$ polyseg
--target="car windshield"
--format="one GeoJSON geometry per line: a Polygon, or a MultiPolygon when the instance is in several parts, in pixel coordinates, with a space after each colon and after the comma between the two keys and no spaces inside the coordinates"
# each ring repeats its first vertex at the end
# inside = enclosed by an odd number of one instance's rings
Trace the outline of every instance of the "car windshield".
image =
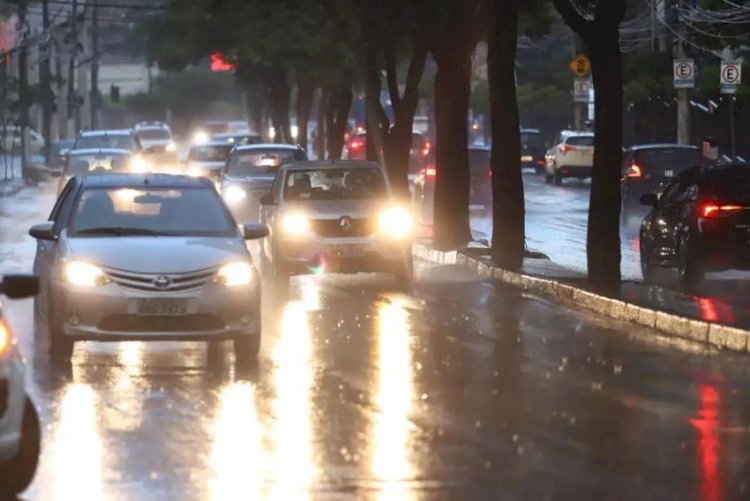
{"type": "Polygon", "coordinates": [[[218,134],[214,136],[214,140],[221,141],[226,141],[235,145],[243,145],[260,144],[262,140],[261,136],[257,135],[243,134],[218,134]]]}
{"type": "Polygon", "coordinates": [[[171,135],[168,130],[160,128],[155,128],[153,129],[143,129],[137,130],[136,134],[140,139],[145,140],[171,140],[171,135]]]}
{"type": "Polygon", "coordinates": [[[193,188],[171,187],[167,188],[117,187],[115,188],[89,188],[84,190],[77,202],[71,225],[71,233],[78,236],[97,235],[154,235],[222,237],[237,234],[234,226],[215,191],[207,187],[193,188]]]}
{"type": "Polygon", "coordinates": [[[355,168],[296,170],[287,173],[284,188],[284,200],[344,200],[375,199],[384,197],[387,193],[385,181],[379,169],[373,168],[355,168]]]}
{"type": "Polygon", "coordinates": [[[566,143],[571,146],[575,146],[594,147],[594,136],[573,136],[568,138],[566,143]]]}
{"type": "Polygon", "coordinates": [[[227,172],[228,175],[242,176],[264,174],[274,174],[282,164],[294,161],[300,161],[305,160],[305,156],[298,150],[274,148],[266,149],[254,149],[250,151],[245,151],[237,152],[232,155],[227,172]]]}
{"type": "Polygon", "coordinates": [[[190,151],[188,158],[190,161],[205,162],[225,162],[233,145],[206,145],[204,146],[194,146],[190,151]]]}
{"type": "Polygon", "coordinates": [[[83,174],[93,172],[121,172],[126,171],[129,167],[132,156],[128,154],[118,153],[97,153],[93,154],[76,154],[69,157],[66,173],[73,175],[83,174]]]}
{"type": "Polygon", "coordinates": [[[75,149],[121,149],[132,150],[135,146],[134,137],[128,134],[110,135],[103,135],[92,135],[79,137],[75,145],[75,149]]]}
{"type": "Polygon", "coordinates": [[[484,172],[489,171],[490,167],[490,150],[469,150],[469,161],[470,167],[472,171],[480,171],[484,172]]]}
{"type": "Polygon", "coordinates": [[[637,164],[648,171],[652,171],[668,169],[680,172],[701,163],[701,157],[697,149],[685,148],[658,148],[660,149],[645,150],[639,151],[636,156],[637,164]]]}

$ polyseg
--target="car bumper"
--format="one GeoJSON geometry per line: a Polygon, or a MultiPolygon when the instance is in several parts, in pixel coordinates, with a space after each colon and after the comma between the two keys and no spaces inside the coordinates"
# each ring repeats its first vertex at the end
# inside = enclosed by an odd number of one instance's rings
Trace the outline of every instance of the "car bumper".
{"type": "Polygon", "coordinates": [[[590,165],[582,166],[584,165],[564,165],[558,168],[558,172],[562,177],[587,178],[591,177],[592,173],[592,166],[590,165]]]}
{"type": "Polygon", "coordinates": [[[5,359],[0,359],[0,461],[11,459],[16,455],[21,435],[21,431],[25,401],[24,376],[24,368],[19,355],[15,352],[5,356],[5,359]]]}
{"type": "Polygon", "coordinates": [[[54,299],[54,307],[62,334],[78,340],[112,341],[125,340],[165,341],[214,340],[230,339],[245,335],[255,335],[260,333],[260,291],[257,276],[253,286],[230,288],[214,283],[207,283],[199,289],[183,292],[144,292],[119,285],[114,282],[98,287],[84,288],[58,284],[54,299]],[[142,314],[137,311],[142,300],[164,300],[175,301],[185,306],[185,311],[176,315],[142,314]]]}

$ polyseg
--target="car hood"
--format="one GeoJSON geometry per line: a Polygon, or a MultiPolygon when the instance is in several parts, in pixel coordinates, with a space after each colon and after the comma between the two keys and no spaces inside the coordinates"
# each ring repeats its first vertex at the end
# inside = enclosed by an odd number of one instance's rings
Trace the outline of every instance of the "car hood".
{"type": "Polygon", "coordinates": [[[181,273],[215,267],[232,260],[241,259],[249,259],[244,241],[239,238],[178,237],[85,237],[83,238],[66,238],[66,258],[71,259],[81,259],[106,267],[141,273],[181,273]]]}
{"type": "Polygon", "coordinates": [[[389,205],[388,199],[376,199],[374,200],[332,200],[300,201],[288,202],[284,204],[283,210],[289,212],[301,212],[309,217],[314,219],[319,218],[323,219],[336,218],[343,216],[348,216],[356,218],[371,217],[376,215],[385,207],[389,205]]]}

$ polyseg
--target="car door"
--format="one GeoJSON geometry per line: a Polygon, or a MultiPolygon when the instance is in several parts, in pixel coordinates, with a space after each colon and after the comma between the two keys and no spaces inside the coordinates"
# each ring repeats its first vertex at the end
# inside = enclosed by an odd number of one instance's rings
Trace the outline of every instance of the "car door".
{"type": "Polygon", "coordinates": [[[283,181],[286,176],[286,169],[278,169],[270,193],[273,197],[274,204],[269,204],[261,205],[260,212],[260,222],[269,228],[270,238],[261,239],[261,246],[263,246],[266,256],[271,256],[271,242],[274,237],[274,224],[279,202],[280,202],[283,189],[283,181]]]}
{"type": "Polygon", "coordinates": [[[690,184],[682,175],[669,185],[660,199],[653,216],[652,232],[653,243],[655,248],[661,249],[660,254],[667,256],[673,256],[676,249],[677,240],[685,211],[685,205],[686,197],[690,184]]]}

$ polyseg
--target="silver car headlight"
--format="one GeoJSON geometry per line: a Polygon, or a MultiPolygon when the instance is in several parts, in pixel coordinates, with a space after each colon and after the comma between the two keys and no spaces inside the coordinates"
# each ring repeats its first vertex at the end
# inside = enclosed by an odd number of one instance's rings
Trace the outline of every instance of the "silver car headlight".
{"type": "Polygon", "coordinates": [[[220,268],[215,277],[215,282],[230,287],[246,286],[252,284],[254,281],[254,269],[249,263],[242,261],[225,264],[220,268]]]}
{"type": "Polygon", "coordinates": [[[246,192],[241,188],[237,186],[232,186],[230,185],[223,188],[223,196],[226,201],[231,204],[236,204],[240,202],[246,198],[246,192]]]}
{"type": "Polygon", "coordinates": [[[64,264],[63,269],[63,277],[66,283],[76,286],[87,287],[95,287],[108,284],[110,280],[103,270],[97,266],[83,261],[71,261],[64,264]]]}
{"type": "Polygon", "coordinates": [[[285,233],[292,235],[297,235],[297,236],[305,234],[309,230],[310,224],[309,219],[304,215],[297,213],[291,213],[285,215],[282,220],[282,226],[285,233]]]}
{"type": "Polygon", "coordinates": [[[411,235],[413,230],[413,222],[412,217],[409,211],[401,207],[390,207],[382,212],[379,219],[379,228],[381,232],[393,238],[405,238],[411,235]]]}

